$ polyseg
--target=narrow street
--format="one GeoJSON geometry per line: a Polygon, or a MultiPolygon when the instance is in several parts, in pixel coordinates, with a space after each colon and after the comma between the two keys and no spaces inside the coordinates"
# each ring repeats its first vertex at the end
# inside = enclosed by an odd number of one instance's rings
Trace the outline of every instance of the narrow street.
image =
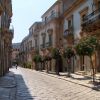
{"type": "Polygon", "coordinates": [[[40,72],[28,69],[20,68],[20,67],[17,69],[13,68],[12,70],[15,74],[15,77],[17,82],[16,99],[17,100],[100,100],[100,92],[98,91],[93,90],[89,88],[76,84],[63,80],[56,78],[52,77],[48,75],[43,74],[40,72]]]}

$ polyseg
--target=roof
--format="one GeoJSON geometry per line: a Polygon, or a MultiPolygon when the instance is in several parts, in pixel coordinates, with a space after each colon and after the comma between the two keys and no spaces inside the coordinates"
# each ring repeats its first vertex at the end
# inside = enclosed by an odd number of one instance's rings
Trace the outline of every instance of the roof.
{"type": "Polygon", "coordinates": [[[56,1],[45,13],[40,17],[42,17],[47,13],[57,4],[58,4],[58,1],[56,1]]]}

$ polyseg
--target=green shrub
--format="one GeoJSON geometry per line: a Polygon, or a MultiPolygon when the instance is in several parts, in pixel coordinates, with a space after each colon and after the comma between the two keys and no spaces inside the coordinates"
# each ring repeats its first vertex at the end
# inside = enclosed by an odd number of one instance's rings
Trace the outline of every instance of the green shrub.
{"type": "Polygon", "coordinates": [[[72,47],[67,47],[64,51],[63,56],[65,57],[63,58],[68,58],[69,59],[74,56],[75,56],[74,49],[73,51],[72,47]]]}
{"type": "Polygon", "coordinates": [[[42,59],[40,55],[38,54],[34,56],[33,59],[34,62],[37,63],[41,62],[42,59]]]}
{"type": "Polygon", "coordinates": [[[32,62],[27,62],[27,68],[30,68],[31,70],[32,66],[32,62]]]}
{"type": "Polygon", "coordinates": [[[52,54],[52,58],[55,59],[59,58],[60,56],[60,54],[59,49],[55,48],[53,48],[51,52],[52,54]]]}

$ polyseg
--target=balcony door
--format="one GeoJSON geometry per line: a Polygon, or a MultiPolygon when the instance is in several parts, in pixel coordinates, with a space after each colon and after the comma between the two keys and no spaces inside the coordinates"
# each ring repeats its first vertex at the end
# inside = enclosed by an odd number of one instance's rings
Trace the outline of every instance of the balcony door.
{"type": "Polygon", "coordinates": [[[46,38],[45,36],[42,37],[43,43],[43,48],[45,48],[45,44],[46,38]]]}

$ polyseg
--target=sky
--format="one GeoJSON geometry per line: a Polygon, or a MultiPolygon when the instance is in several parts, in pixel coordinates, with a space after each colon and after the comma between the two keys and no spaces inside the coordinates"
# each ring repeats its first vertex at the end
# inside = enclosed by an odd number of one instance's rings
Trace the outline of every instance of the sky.
{"type": "Polygon", "coordinates": [[[29,34],[29,28],[33,23],[37,21],[41,21],[42,20],[41,17],[49,8],[50,7],[54,4],[56,0],[12,0],[12,6],[13,14],[11,26],[15,27],[14,28],[14,34],[13,43],[17,43],[22,41],[23,38],[29,34]]]}

